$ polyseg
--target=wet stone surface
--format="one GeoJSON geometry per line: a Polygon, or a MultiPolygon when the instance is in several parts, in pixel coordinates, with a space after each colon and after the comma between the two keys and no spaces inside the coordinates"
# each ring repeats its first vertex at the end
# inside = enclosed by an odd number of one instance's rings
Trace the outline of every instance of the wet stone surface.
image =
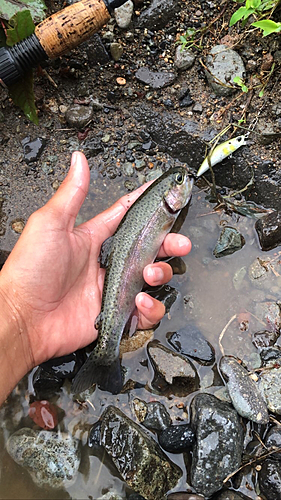
{"type": "Polygon", "coordinates": [[[166,457],[155,441],[151,438],[136,424],[115,407],[109,406],[102,415],[101,424],[101,443],[111,458],[122,477],[132,489],[139,493],[147,500],[162,500],[165,494],[177,484],[178,480],[182,474],[181,470],[166,457]]]}
{"type": "Polygon", "coordinates": [[[245,69],[243,61],[239,54],[235,51],[222,44],[213,47],[206,59],[206,63],[207,69],[205,73],[210,85],[218,95],[231,95],[236,90],[233,87],[233,78],[237,76],[243,78],[245,73],[245,69]]]}
{"type": "MultiPolygon", "coordinates": [[[[261,373],[259,380],[259,388],[266,402],[268,409],[277,415],[281,415],[281,396],[280,392],[281,382],[281,368],[272,368],[269,370],[261,373]]],[[[276,366],[280,365],[280,361],[276,366]]]]}
{"type": "Polygon", "coordinates": [[[193,400],[191,405],[192,415],[191,424],[195,432],[196,440],[193,453],[191,472],[191,483],[197,493],[209,497],[223,486],[223,481],[228,474],[237,469],[240,465],[243,446],[243,429],[237,412],[228,404],[220,401],[212,395],[204,394],[198,394],[193,400]]]}
{"type": "Polygon", "coordinates": [[[264,442],[266,447],[270,449],[270,448],[275,447],[280,449],[279,451],[271,455],[271,459],[276,459],[280,461],[281,461],[281,426],[273,426],[266,435],[264,442]]]}
{"type": "MultiPolygon", "coordinates": [[[[192,387],[194,389],[198,384],[198,377],[195,369],[189,360],[181,355],[180,355],[160,344],[156,341],[153,341],[148,344],[147,348],[148,354],[155,369],[155,378],[158,376],[163,377],[169,386],[180,382],[185,385],[187,390],[191,391],[192,387]]],[[[154,384],[156,381],[154,378],[154,384]]]]}
{"type": "Polygon", "coordinates": [[[208,341],[204,337],[198,328],[194,325],[189,325],[182,329],[177,332],[169,332],[166,336],[168,341],[173,348],[181,354],[188,356],[203,364],[212,364],[215,360],[215,354],[214,349],[208,341]]]}
{"type": "Polygon", "coordinates": [[[35,483],[40,486],[48,486],[55,488],[68,487],[75,481],[80,461],[79,441],[64,433],[58,434],[54,432],[46,431],[34,431],[28,428],[22,428],[11,436],[7,442],[7,450],[9,454],[16,463],[27,469],[35,483]]]}
{"type": "Polygon", "coordinates": [[[252,336],[252,342],[254,346],[258,349],[260,349],[268,347],[274,345],[277,340],[279,336],[277,332],[275,331],[268,331],[264,330],[264,331],[255,332],[252,336]]]}
{"type": "Polygon", "coordinates": [[[245,240],[243,236],[234,228],[230,227],[224,227],[220,235],[215,247],[213,251],[214,256],[218,258],[223,256],[232,254],[237,251],[241,249],[245,244],[245,240]]]}
{"type": "Polygon", "coordinates": [[[276,247],[281,244],[281,212],[276,211],[258,220],[255,225],[255,228],[257,232],[260,244],[262,250],[267,251],[276,247]]]}
{"type": "Polygon", "coordinates": [[[261,470],[258,477],[259,479],[259,484],[262,495],[268,500],[279,500],[281,495],[281,463],[279,462],[268,459],[263,462],[261,470]]]}
{"type": "Polygon", "coordinates": [[[149,429],[157,431],[162,431],[169,427],[171,423],[171,418],[165,406],[161,403],[157,401],[153,401],[148,403],[137,398],[133,399],[133,408],[136,415],[140,423],[149,429]]]}
{"type": "Polygon", "coordinates": [[[159,72],[153,71],[146,67],[140,67],[136,73],[136,77],[138,80],[154,89],[162,88],[173,83],[176,77],[176,74],[171,72],[159,72]]]}
{"type": "Polygon", "coordinates": [[[227,386],[232,403],[237,412],[242,416],[260,424],[265,424],[269,421],[269,417],[266,405],[262,396],[257,386],[249,376],[249,372],[234,358],[229,356],[225,356],[221,358],[220,365],[220,370],[227,381],[226,386],[227,386]]]}
{"type": "Polygon", "coordinates": [[[171,453],[181,453],[185,451],[191,447],[194,441],[194,432],[189,424],[185,424],[181,425],[174,425],[167,428],[160,433],[158,437],[159,443],[164,450],[171,453]]]}

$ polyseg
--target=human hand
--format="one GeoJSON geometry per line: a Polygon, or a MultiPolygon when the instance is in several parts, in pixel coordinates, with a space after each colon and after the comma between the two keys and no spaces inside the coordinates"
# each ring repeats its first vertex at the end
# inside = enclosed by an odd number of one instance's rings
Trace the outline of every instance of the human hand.
{"type": "MultiPolygon", "coordinates": [[[[90,176],[87,160],[82,153],[77,152],[72,155],[71,168],[66,178],[58,190],[46,205],[31,215],[22,234],[1,271],[0,278],[0,294],[17,330],[25,344],[23,351],[29,358],[26,363],[29,369],[53,357],[61,356],[74,351],[87,345],[97,338],[97,332],[94,327],[96,317],[100,311],[103,283],[105,271],[99,267],[98,258],[102,242],[114,233],[119,223],[129,208],[147,186],[143,186],[118,200],[114,205],[89,221],[74,228],[76,217],[88,191],[90,176]]],[[[143,329],[151,327],[162,319],[165,309],[163,304],[144,293],[139,293],[136,297],[136,305],[138,312],[138,327],[143,329]]],[[[187,237],[176,234],[168,234],[159,252],[159,257],[187,255],[191,248],[191,243],[187,237]]],[[[168,282],[172,276],[172,270],[169,264],[164,262],[158,262],[147,266],[144,270],[144,279],[152,287],[168,282]]]]}

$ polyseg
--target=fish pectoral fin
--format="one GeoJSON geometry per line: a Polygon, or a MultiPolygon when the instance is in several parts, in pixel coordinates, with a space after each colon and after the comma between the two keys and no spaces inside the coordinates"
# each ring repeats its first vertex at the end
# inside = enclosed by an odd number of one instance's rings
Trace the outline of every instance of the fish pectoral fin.
{"type": "Polygon", "coordinates": [[[123,385],[123,381],[120,360],[116,359],[113,363],[105,365],[99,364],[98,360],[94,359],[89,356],[89,357],[74,378],[72,384],[71,389],[73,393],[77,394],[89,388],[94,384],[97,384],[100,389],[110,392],[113,394],[117,394],[121,392],[123,385]]]}
{"type": "Polygon", "coordinates": [[[104,315],[101,310],[101,312],[98,315],[95,320],[95,325],[94,323],[95,329],[99,331],[101,327],[103,319],[104,319],[104,315]]]}
{"type": "Polygon", "coordinates": [[[114,237],[112,236],[111,236],[105,240],[102,244],[98,261],[101,267],[104,268],[106,267],[108,263],[108,259],[112,249],[114,237]]]}

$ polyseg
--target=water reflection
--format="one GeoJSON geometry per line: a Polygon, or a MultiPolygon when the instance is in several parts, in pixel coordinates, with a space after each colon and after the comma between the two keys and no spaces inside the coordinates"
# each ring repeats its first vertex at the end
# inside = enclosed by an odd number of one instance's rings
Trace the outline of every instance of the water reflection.
{"type": "MultiPolygon", "coordinates": [[[[278,300],[281,281],[280,273],[269,268],[263,279],[254,278],[250,271],[252,264],[259,258],[278,259],[278,248],[265,254],[260,250],[254,230],[254,219],[227,214],[222,211],[214,212],[212,205],[206,201],[205,193],[195,187],[189,210],[180,231],[191,238],[193,245],[191,253],[183,259],[184,265],[169,284],[179,292],[169,312],[155,331],[154,337],[168,347],[166,335],[189,325],[198,328],[215,349],[216,361],[221,357],[222,352],[242,358],[250,369],[258,366],[259,356],[251,340],[252,334],[267,327],[260,304],[278,300]],[[216,259],[212,253],[222,227],[227,224],[235,227],[244,236],[246,243],[241,250],[232,255],[216,259]],[[186,272],[181,272],[186,266],[186,272]]],[[[67,430],[81,440],[83,456],[76,483],[66,491],[38,488],[25,470],[12,461],[5,450],[4,444],[11,433],[22,427],[34,428],[34,424],[28,415],[30,385],[33,374],[23,379],[0,411],[1,426],[0,433],[0,498],[13,499],[97,498],[111,489],[124,496],[126,487],[104,455],[92,454],[86,446],[89,430],[107,405],[114,404],[134,420],[130,405],[133,396],[148,401],[155,396],[152,386],[154,373],[144,348],[123,355],[123,364],[126,369],[126,380],[138,381],[138,388],[116,397],[97,391],[88,394],[87,401],[74,401],[68,380],[53,402],[66,414],[58,424],[58,431],[67,430]]],[[[78,217],[77,224],[85,221],[101,212],[126,192],[123,178],[112,180],[103,178],[92,172],[91,188],[78,217]]],[[[204,366],[194,361],[200,380],[200,387],[211,394],[223,385],[215,365],[204,366]]],[[[187,418],[189,402],[194,395],[169,397],[159,394],[156,399],[167,405],[174,421],[187,418]]],[[[173,460],[183,467],[183,456],[173,456],[173,460]]],[[[185,473],[179,485],[179,490],[185,490],[185,473]]]]}

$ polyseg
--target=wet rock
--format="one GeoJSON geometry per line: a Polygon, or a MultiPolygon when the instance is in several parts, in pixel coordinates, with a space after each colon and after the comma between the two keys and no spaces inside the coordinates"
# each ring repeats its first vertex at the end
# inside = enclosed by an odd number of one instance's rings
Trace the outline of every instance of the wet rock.
{"type": "Polygon", "coordinates": [[[239,250],[244,246],[245,242],[244,237],[234,228],[225,226],[222,230],[213,252],[214,256],[217,258],[227,255],[233,254],[235,252],[239,250]]]}
{"type": "Polygon", "coordinates": [[[32,384],[33,382],[33,388],[38,399],[43,399],[59,391],[63,384],[63,379],[59,379],[54,373],[51,373],[40,366],[39,366],[33,375],[32,384]]]}
{"type": "Polygon", "coordinates": [[[281,461],[281,430],[281,426],[273,426],[266,435],[264,442],[265,446],[269,449],[274,448],[272,447],[278,448],[280,449],[279,451],[271,455],[271,459],[276,459],[280,461],[281,461]]]}
{"type": "Polygon", "coordinates": [[[279,335],[276,331],[272,331],[262,330],[264,331],[255,332],[252,336],[252,342],[255,347],[260,350],[260,349],[268,347],[273,346],[277,340],[279,335]]]}
{"type": "Polygon", "coordinates": [[[138,23],[138,27],[151,29],[151,30],[164,28],[180,9],[180,6],[178,0],[152,0],[150,6],[141,13],[138,23]]]}
{"type": "Polygon", "coordinates": [[[92,139],[87,139],[84,144],[83,151],[86,156],[88,159],[94,157],[100,153],[104,151],[104,147],[100,140],[96,138],[90,138],[92,139]]]}
{"type": "Polygon", "coordinates": [[[206,64],[207,70],[204,71],[210,85],[217,94],[224,96],[230,95],[235,92],[235,88],[232,87],[233,83],[233,78],[237,76],[243,78],[245,74],[245,68],[242,60],[239,54],[235,51],[222,44],[221,45],[217,45],[212,48],[206,59],[206,64]]]}
{"type": "Polygon", "coordinates": [[[99,419],[93,426],[90,431],[88,441],[88,446],[91,448],[100,448],[101,446],[101,422],[99,419]]]}
{"type": "Polygon", "coordinates": [[[188,89],[184,89],[184,91],[182,91],[179,97],[179,102],[180,108],[187,107],[191,106],[194,102],[190,94],[190,90],[188,89]]]}
{"type": "Polygon", "coordinates": [[[281,466],[280,462],[275,461],[267,459],[262,463],[262,467],[260,471],[258,476],[260,489],[262,495],[268,500],[280,500],[281,494],[281,466]]]}
{"type": "Polygon", "coordinates": [[[148,354],[156,372],[156,375],[160,375],[169,385],[181,382],[190,388],[194,388],[198,383],[198,377],[195,369],[188,359],[163,346],[156,341],[152,341],[147,345],[148,354]]]}
{"type": "Polygon", "coordinates": [[[91,119],[93,115],[93,107],[90,105],[87,106],[78,104],[74,104],[70,106],[69,107],[65,115],[65,118],[70,127],[74,127],[78,129],[81,129],[85,127],[91,119]]]}
{"type": "Polygon", "coordinates": [[[81,367],[86,359],[86,354],[85,356],[84,350],[81,349],[70,354],[56,358],[50,359],[39,366],[51,374],[54,374],[59,380],[70,379],[70,380],[74,377],[81,367]]]}
{"type": "Polygon", "coordinates": [[[66,488],[73,484],[76,478],[80,461],[79,442],[66,433],[57,434],[56,432],[46,431],[37,431],[27,428],[22,428],[11,435],[7,442],[7,450],[9,454],[16,463],[27,469],[35,483],[39,486],[49,486],[53,488],[66,488]]]}
{"type": "Polygon", "coordinates": [[[158,437],[159,443],[164,450],[171,453],[181,453],[188,450],[192,445],[194,441],[194,432],[189,424],[185,424],[181,425],[174,425],[167,428],[160,433],[158,437]]]}
{"type": "Polygon", "coordinates": [[[267,324],[269,328],[276,331],[280,334],[281,326],[281,311],[279,302],[263,302],[261,303],[257,303],[255,310],[256,314],[263,322],[267,324]]]}
{"type": "Polygon", "coordinates": [[[110,46],[110,52],[112,57],[114,61],[118,61],[122,56],[123,52],[123,48],[121,44],[117,42],[112,42],[110,46]]]}
{"type": "Polygon", "coordinates": [[[191,52],[182,48],[179,44],[178,46],[175,53],[174,63],[177,69],[182,70],[190,68],[194,63],[195,59],[195,55],[191,52]]]}
{"type": "Polygon", "coordinates": [[[58,423],[57,408],[46,400],[36,401],[30,404],[28,415],[38,426],[46,430],[54,429],[58,423]]]}
{"type": "Polygon", "coordinates": [[[132,0],[128,0],[128,1],[123,4],[123,5],[119,7],[114,10],[114,14],[116,22],[119,28],[124,29],[128,27],[131,21],[132,16],[134,7],[132,0]]]}
{"type": "Polygon", "coordinates": [[[122,478],[133,490],[140,494],[147,500],[162,500],[166,493],[171,489],[175,487],[182,474],[180,468],[171,462],[168,458],[162,451],[157,443],[150,437],[134,422],[127,417],[118,409],[110,405],[101,416],[101,443],[106,451],[108,453],[122,478]]]}
{"type": "Polygon", "coordinates": [[[224,377],[227,381],[226,385],[234,407],[241,416],[260,424],[266,424],[269,420],[267,408],[265,402],[260,393],[257,386],[249,376],[249,372],[244,367],[240,365],[236,359],[230,356],[225,356],[221,358],[220,365],[220,369],[224,377]]]}
{"type": "Polygon", "coordinates": [[[250,500],[250,498],[244,495],[232,490],[226,490],[228,491],[224,491],[213,498],[215,499],[213,500],[250,500]]]}
{"type": "Polygon", "coordinates": [[[154,290],[149,292],[149,296],[150,295],[160,301],[164,304],[166,313],[168,313],[175,302],[179,294],[179,292],[174,288],[168,285],[164,285],[154,290]]]}
{"type": "Polygon", "coordinates": [[[267,145],[281,138],[281,133],[278,126],[278,129],[274,124],[263,119],[261,119],[257,125],[256,131],[257,131],[259,135],[257,137],[258,142],[259,142],[264,145],[267,145]]]}
{"type": "Polygon", "coordinates": [[[260,356],[262,361],[265,366],[274,366],[276,365],[281,366],[281,348],[278,346],[274,346],[270,347],[261,349],[260,354],[260,356]]]}
{"type": "Polygon", "coordinates": [[[137,398],[133,399],[133,405],[134,411],[138,419],[146,428],[151,429],[157,431],[162,431],[169,427],[171,423],[171,418],[166,408],[161,402],[155,401],[147,403],[137,398]]]}
{"type": "Polygon", "coordinates": [[[262,250],[267,251],[280,245],[281,245],[281,212],[275,211],[257,220],[255,224],[255,228],[257,232],[259,240],[260,245],[262,250]]]}
{"type": "Polygon", "coordinates": [[[146,67],[140,67],[135,74],[135,75],[138,80],[154,89],[162,88],[172,84],[175,80],[176,74],[172,72],[153,71],[146,67]]]}
{"type": "Polygon", "coordinates": [[[133,112],[135,119],[145,126],[151,137],[163,150],[179,160],[185,162],[191,167],[198,168],[198,159],[201,157],[203,161],[205,153],[205,147],[203,139],[209,140],[210,137],[203,136],[198,123],[194,121],[179,119],[178,115],[170,111],[155,112],[152,107],[142,104],[135,107],[133,112]]]}
{"type": "Polygon", "coordinates": [[[85,49],[87,54],[89,66],[92,67],[98,64],[106,64],[110,59],[109,55],[99,35],[95,33],[85,45],[85,49]]]}
{"type": "Polygon", "coordinates": [[[212,395],[204,394],[198,394],[193,400],[191,405],[192,415],[191,424],[195,431],[196,439],[193,454],[191,472],[191,483],[197,493],[209,497],[223,486],[223,481],[227,475],[234,471],[240,466],[243,447],[243,429],[239,417],[234,409],[228,404],[220,401],[212,395]]]}
{"type": "Polygon", "coordinates": [[[187,325],[186,327],[181,329],[177,332],[171,332],[167,333],[167,340],[177,352],[186,356],[190,356],[197,361],[203,364],[212,364],[215,360],[215,353],[214,349],[211,344],[207,341],[198,328],[194,325],[187,325]]]}
{"type": "Polygon", "coordinates": [[[47,143],[45,139],[39,137],[34,140],[30,140],[30,137],[27,137],[21,141],[23,146],[24,154],[24,159],[27,164],[37,161],[42,153],[47,143]]]}
{"type": "Polygon", "coordinates": [[[185,492],[177,492],[175,493],[170,493],[172,494],[168,495],[167,500],[203,500],[205,499],[201,496],[191,493],[192,494],[185,492]]]}
{"type": "Polygon", "coordinates": [[[272,368],[267,371],[261,372],[259,380],[259,387],[262,394],[266,402],[268,409],[272,412],[281,415],[281,394],[280,390],[281,384],[281,367],[277,368],[272,368]]]}

